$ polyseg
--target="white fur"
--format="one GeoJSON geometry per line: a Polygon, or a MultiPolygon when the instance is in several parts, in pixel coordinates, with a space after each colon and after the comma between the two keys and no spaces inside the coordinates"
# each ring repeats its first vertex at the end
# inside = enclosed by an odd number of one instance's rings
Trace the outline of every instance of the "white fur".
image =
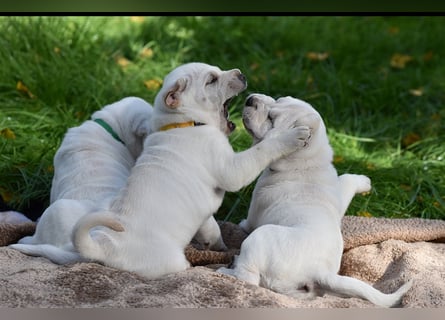
{"type": "Polygon", "coordinates": [[[307,147],[297,151],[273,163],[259,178],[254,191],[247,219],[241,222],[241,227],[248,232],[252,232],[242,244],[240,255],[236,258],[233,269],[219,268],[219,272],[231,275],[256,285],[260,285],[278,292],[300,298],[310,298],[328,292],[349,297],[361,297],[381,306],[391,306],[398,303],[403,295],[411,285],[410,281],[392,294],[384,294],[363,281],[338,275],[343,249],[343,241],[341,231],[341,220],[354,194],[371,191],[370,179],[364,175],[344,174],[338,177],[332,162],[333,152],[329,144],[325,126],[318,112],[305,102],[291,97],[280,98],[276,101],[270,97],[255,93],[248,98],[243,114],[244,125],[252,135],[255,143],[261,142],[266,135],[298,125],[305,125],[311,128],[311,136],[307,147]]]}
{"type": "Polygon", "coordinates": [[[71,240],[71,232],[78,219],[85,214],[102,209],[108,209],[112,198],[124,186],[137,157],[141,152],[144,137],[150,132],[149,121],[152,111],[152,106],[140,98],[128,97],[105,107],[92,115],[91,119],[79,126],[69,129],[54,157],[54,171],[50,199],[50,205],[42,215],[38,222],[35,234],[21,239],[18,243],[9,246],[26,254],[46,257],[56,263],[64,264],[84,260],[73,247],[71,240]],[[113,138],[110,133],[93,120],[98,118],[102,119],[108,123],[118,135],[125,145],[113,138]]]}
{"type": "Polygon", "coordinates": [[[225,191],[236,191],[254,180],[265,167],[275,160],[303,146],[310,130],[306,127],[290,129],[270,139],[266,139],[254,147],[239,153],[234,152],[226,136],[234,127],[226,117],[226,101],[245,89],[247,83],[238,69],[223,71],[216,67],[201,63],[189,63],[174,69],[164,80],[163,86],[156,97],[151,125],[155,131],[167,124],[193,121],[205,124],[198,126],[172,129],[153,133],[145,140],[144,149],[133,169],[126,185],[114,199],[110,209],[87,215],[80,219],[73,233],[74,244],[83,257],[99,261],[106,265],[134,272],[149,278],[155,278],[166,274],[184,270],[190,266],[184,255],[184,249],[201,225],[216,226],[209,221],[221,204],[225,191]],[[98,226],[105,227],[99,231],[92,229],[98,226]]]}

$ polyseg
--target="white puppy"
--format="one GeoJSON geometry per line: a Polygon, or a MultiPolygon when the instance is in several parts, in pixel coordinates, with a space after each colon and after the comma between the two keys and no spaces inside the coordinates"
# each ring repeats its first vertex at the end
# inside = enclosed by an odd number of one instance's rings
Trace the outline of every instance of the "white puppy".
{"type": "Polygon", "coordinates": [[[225,191],[236,191],[253,181],[267,165],[303,146],[310,132],[307,127],[289,129],[270,139],[266,139],[254,147],[236,154],[229,143],[227,136],[234,128],[234,124],[228,120],[228,104],[232,98],[246,88],[246,80],[238,69],[223,71],[216,67],[201,63],[189,63],[174,69],[164,80],[163,86],[156,97],[151,126],[155,132],[146,138],[143,151],[132,171],[127,184],[115,198],[109,210],[87,215],[80,219],[73,233],[73,243],[83,257],[101,262],[106,265],[134,272],[149,278],[155,278],[166,274],[184,270],[190,266],[184,255],[184,249],[202,224],[206,224],[221,204],[225,191]],[[99,230],[93,228],[99,226],[107,227],[99,230]]]}
{"type": "Polygon", "coordinates": [[[255,94],[248,97],[243,113],[243,120],[246,128],[253,137],[255,144],[263,140],[266,135],[277,134],[281,131],[299,125],[308,126],[311,130],[311,135],[306,148],[299,150],[272,163],[259,178],[255,187],[247,219],[241,222],[240,226],[247,232],[252,232],[242,244],[240,254],[235,260],[233,269],[223,268],[217,270],[222,273],[229,274],[253,284],[262,286],[278,292],[300,298],[308,298],[328,292],[336,295],[361,297],[381,306],[391,306],[399,302],[402,296],[411,287],[409,282],[392,294],[384,294],[365,283],[356,279],[338,275],[343,249],[343,241],[341,231],[341,220],[354,194],[368,192],[371,188],[370,179],[362,175],[345,174],[338,177],[335,169],[332,164],[333,151],[330,146],[324,124],[318,112],[306,102],[290,97],[281,98],[277,100],[261,94],[255,94]]]}
{"type": "Polygon", "coordinates": [[[80,217],[90,212],[109,207],[111,200],[125,184],[137,157],[141,152],[144,138],[150,131],[150,118],[152,111],[152,106],[140,98],[128,97],[105,107],[92,115],[91,119],[79,126],[69,129],[54,157],[54,174],[50,197],[50,205],[41,216],[34,235],[22,238],[18,243],[10,246],[26,254],[46,257],[56,263],[63,264],[82,260],[81,256],[74,250],[71,240],[71,233],[75,224],[80,217]]]}

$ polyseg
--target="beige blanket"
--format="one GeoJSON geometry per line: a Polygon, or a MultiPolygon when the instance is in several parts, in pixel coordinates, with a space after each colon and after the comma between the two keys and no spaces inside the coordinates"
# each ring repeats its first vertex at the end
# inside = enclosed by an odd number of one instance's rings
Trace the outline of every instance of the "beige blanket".
{"type": "MultiPolygon", "coordinates": [[[[131,273],[110,268],[94,263],[79,263],[67,266],[58,266],[44,258],[27,256],[6,247],[0,247],[0,306],[5,307],[209,307],[272,307],[287,308],[300,307],[311,308],[374,307],[371,303],[357,298],[341,298],[328,295],[307,301],[295,299],[213,272],[217,265],[197,266],[186,271],[153,280],[149,280],[131,273]]],[[[445,221],[417,219],[396,219],[345,217],[343,221],[345,248],[340,273],[358,278],[368,282],[384,292],[392,292],[409,279],[415,280],[402,302],[401,307],[445,307],[445,221]]],[[[187,255],[194,265],[220,262],[227,263],[246,235],[233,223],[221,223],[226,244],[233,250],[228,254],[204,253],[188,248],[187,255]]],[[[0,224],[0,244],[5,245],[17,241],[17,237],[32,233],[27,226],[0,224]]]]}

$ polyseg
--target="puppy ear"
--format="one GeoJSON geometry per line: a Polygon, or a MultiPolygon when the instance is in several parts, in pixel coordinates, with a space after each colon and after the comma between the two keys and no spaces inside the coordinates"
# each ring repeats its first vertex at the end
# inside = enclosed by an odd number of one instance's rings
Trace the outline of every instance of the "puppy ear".
{"type": "Polygon", "coordinates": [[[143,119],[143,120],[136,122],[134,130],[135,134],[139,137],[144,137],[148,135],[151,131],[150,121],[146,119],[143,119]]]}
{"type": "Polygon", "coordinates": [[[181,93],[186,89],[188,80],[185,78],[181,78],[176,81],[176,82],[173,87],[169,90],[164,100],[166,106],[170,108],[175,109],[180,106],[181,102],[181,93]]]}

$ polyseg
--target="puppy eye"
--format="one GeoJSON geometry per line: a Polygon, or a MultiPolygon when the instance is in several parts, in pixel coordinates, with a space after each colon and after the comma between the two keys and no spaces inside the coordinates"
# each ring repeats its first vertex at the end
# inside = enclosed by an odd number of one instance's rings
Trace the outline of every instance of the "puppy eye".
{"type": "Polygon", "coordinates": [[[218,79],[218,77],[217,76],[212,74],[212,76],[211,74],[207,82],[206,81],[206,85],[210,85],[216,83],[216,82],[218,79]]]}

